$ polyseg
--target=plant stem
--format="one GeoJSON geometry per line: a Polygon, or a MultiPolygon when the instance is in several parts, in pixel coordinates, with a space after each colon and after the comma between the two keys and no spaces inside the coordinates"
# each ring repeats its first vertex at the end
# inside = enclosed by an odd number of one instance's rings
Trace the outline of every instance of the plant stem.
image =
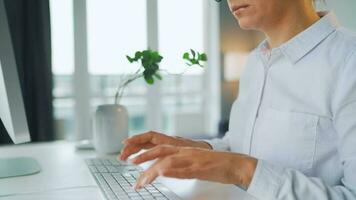
{"type": "MultiPolygon", "coordinates": [[[[143,77],[142,69],[140,67],[134,74],[130,75],[125,75],[125,76],[120,83],[115,95],[115,104],[117,105],[119,104],[122,97],[125,89],[127,85],[139,78],[143,77]]],[[[168,74],[168,75],[179,76],[183,75],[192,67],[187,67],[183,72],[175,74],[176,73],[172,73],[167,70],[163,69],[159,69],[160,72],[164,72],[168,74]]]]}
{"type": "Polygon", "coordinates": [[[115,95],[115,104],[117,104],[118,105],[123,95],[124,90],[126,86],[135,80],[143,76],[140,72],[141,70],[142,69],[138,69],[133,75],[129,76],[125,76],[119,85],[119,86],[115,95]]]}
{"type": "Polygon", "coordinates": [[[168,75],[179,76],[183,75],[191,68],[189,67],[185,68],[185,70],[183,72],[179,73],[172,73],[167,70],[163,69],[160,69],[159,71],[167,73],[168,75]]]}

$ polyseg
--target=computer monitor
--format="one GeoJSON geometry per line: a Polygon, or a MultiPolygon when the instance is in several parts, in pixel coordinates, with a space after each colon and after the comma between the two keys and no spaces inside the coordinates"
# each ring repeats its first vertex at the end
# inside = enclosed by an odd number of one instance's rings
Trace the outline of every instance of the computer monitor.
{"type": "MultiPolygon", "coordinates": [[[[15,144],[30,142],[30,137],[25,110],[20,84],[11,36],[5,7],[4,0],[0,0],[0,117],[8,134],[15,144]]],[[[0,158],[0,178],[26,175],[39,172],[40,168],[37,162],[31,158],[22,157],[22,158],[0,158]]],[[[6,155],[0,155],[2,157],[6,155]]]]}

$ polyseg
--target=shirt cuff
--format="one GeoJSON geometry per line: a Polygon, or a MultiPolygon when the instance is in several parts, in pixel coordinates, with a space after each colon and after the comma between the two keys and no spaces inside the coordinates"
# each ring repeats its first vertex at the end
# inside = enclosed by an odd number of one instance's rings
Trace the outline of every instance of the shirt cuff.
{"type": "Polygon", "coordinates": [[[247,193],[248,193],[258,199],[277,199],[279,189],[281,188],[282,183],[285,172],[283,168],[269,164],[269,163],[263,160],[258,160],[258,161],[254,176],[247,191],[247,193]]]}
{"type": "Polygon", "coordinates": [[[229,150],[229,148],[228,144],[227,144],[221,139],[214,139],[210,140],[201,140],[209,144],[213,149],[213,150],[220,151],[225,151],[229,150]]]}

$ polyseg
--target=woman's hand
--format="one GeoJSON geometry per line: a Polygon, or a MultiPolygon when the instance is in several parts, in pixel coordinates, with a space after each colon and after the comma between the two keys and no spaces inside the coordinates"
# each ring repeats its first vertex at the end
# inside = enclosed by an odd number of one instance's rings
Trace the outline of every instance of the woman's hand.
{"type": "Polygon", "coordinates": [[[247,189],[252,179],[257,163],[256,159],[243,155],[235,153],[223,152],[218,152],[199,148],[181,147],[166,145],[160,145],[138,156],[131,160],[134,164],[140,164],[147,161],[157,159],[155,163],[148,169],[141,174],[136,183],[135,189],[139,189],[152,182],[159,176],[163,176],[184,179],[197,179],[218,182],[228,184],[235,184],[247,189]]]}
{"type": "Polygon", "coordinates": [[[126,160],[129,156],[138,152],[143,149],[149,149],[154,147],[158,145],[168,145],[186,147],[193,147],[211,149],[211,147],[208,143],[204,142],[195,141],[177,137],[173,137],[165,135],[160,133],[154,132],[151,131],[143,134],[134,136],[123,141],[124,145],[125,145],[119,157],[119,159],[124,160],[126,160]]]}

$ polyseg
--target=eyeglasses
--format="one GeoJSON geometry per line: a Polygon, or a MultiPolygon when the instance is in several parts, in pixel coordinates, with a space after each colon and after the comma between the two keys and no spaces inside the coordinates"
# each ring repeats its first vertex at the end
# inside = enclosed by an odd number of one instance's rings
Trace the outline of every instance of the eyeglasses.
{"type": "Polygon", "coordinates": [[[217,2],[221,2],[223,0],[214,0],[217,2]]]}

